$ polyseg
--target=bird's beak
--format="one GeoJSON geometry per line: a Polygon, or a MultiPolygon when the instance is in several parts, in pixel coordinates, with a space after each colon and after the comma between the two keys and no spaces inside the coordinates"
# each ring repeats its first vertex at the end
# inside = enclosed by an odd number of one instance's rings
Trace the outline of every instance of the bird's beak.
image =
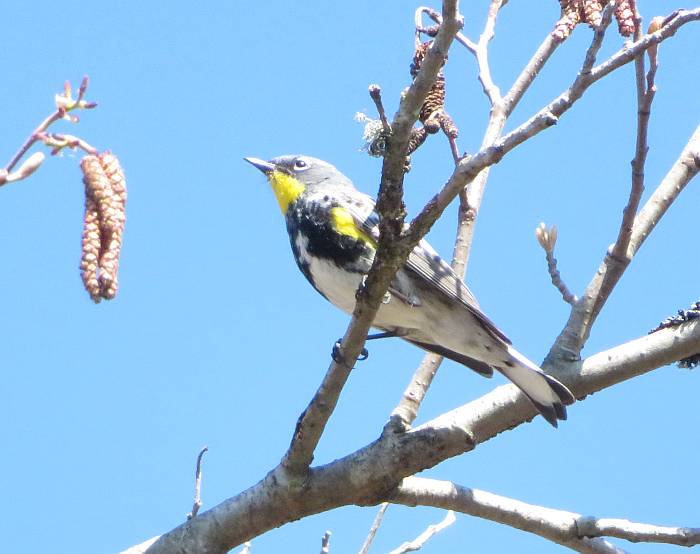
{"type": "Polygon", "coordinates": [[[257,158],[251,157],[246,157],[243,159],[251,164],[266,175],[270,173],[275,170],[274,164],[268,162],[257,158]]]}

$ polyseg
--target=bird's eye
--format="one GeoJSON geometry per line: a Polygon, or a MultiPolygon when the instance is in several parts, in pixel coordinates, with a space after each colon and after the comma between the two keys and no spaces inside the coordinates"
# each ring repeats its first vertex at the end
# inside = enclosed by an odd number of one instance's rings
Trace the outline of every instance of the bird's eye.
{"type": "Polygon", "coordinates": [[[294,169],[297,170],[304,170],[309,168],[309,164],[304,160],[300,158],[294,161],[294,169]]]}

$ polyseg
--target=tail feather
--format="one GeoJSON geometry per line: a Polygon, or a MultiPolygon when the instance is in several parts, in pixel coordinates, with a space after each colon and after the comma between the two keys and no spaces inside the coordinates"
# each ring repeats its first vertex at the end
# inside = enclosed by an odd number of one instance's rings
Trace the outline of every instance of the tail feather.
{"type": "Polygon", "coordinates": [[[495,367],[517,386],[529,399],[546,420],[554,427],[558,427],[558,420],[567,420],[566,405],[571,404],[576,400],[567,387],[553,377],[544,373],[541,369],[513,348],[508,346],[508,353],[512,359],[505,361],[503,365],[495,367]]]}
{"type": "Polygon", "coordinates": [[[427,351],[444,357],[466,366],[480,374],[488,378],[493,377],[493,368],[488,364],[471,357],[459,353],[436,344],[431,344],[407,338],[407,341],[427,351]]]}

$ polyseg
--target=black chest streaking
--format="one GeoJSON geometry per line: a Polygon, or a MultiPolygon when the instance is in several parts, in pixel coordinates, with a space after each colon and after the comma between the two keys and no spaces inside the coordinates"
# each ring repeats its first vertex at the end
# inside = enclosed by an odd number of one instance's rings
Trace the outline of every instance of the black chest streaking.
{"type": "Polygon", "coordinates": [[[297,200],[291,204],[285,217],[291,245],[296,261],[300,268],[308,276],[308,261],[306,257],[311,256],[330,262],[342,269],[356,273],[365,273],[369,268],[373,254],[373,249],[362,240],[339,232],[334,228],[331,216],[331,209],[339,205],[330,201],[326,202],[302,201],[297,200]]]}

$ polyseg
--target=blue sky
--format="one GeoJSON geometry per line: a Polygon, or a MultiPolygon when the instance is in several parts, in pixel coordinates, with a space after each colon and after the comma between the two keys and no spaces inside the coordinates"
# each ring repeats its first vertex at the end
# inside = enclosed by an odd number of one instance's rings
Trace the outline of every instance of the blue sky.
{"type": "MultiPolygon", "coordinates": [[[[352,119],[357,110],[375,115],[366,86],[379,82],[390,115],[409,78],[414,4],[393,0],[344,3],[215,2],[195,8],[184,2],[51,3],[41,0],[28,7],[16,1],[4,7],[1,157],[7,161],[51,106],[64,81],[91,76],[88,98],[101,104],[76,126],[61,122],[54,130],[74,133],[120,157],[128,177],[129,203],[118,299],[94,306],[82,288],[78,273],[83,196],[77,153],[50,160],[29,180],[0,188],[0,285],[2,394],[0,425],[5,450],[0,459],[0,527],[6,552],[115,552],[176,526],[191,508],[195,456],[204,444],[211,448],[204,461],[203,501],[205,510],[257,481],[281,459],[296,421],[327,369],[331,347],[349,320],[319,297],[296,270],[276,203],[263,177],[241,159],[301,152],[331,161],[371,195],[376,193],[381,163],[360,151],[362,128],[352,119]]],[[[567,308],[550,285],[543,254],[532,233],[540,221],[559,225],[559,267],[572,290],[580,294],[614,238],[628,190],[636,114],[632,66],[595,85],[559,124],[517,149],[493,169],[480,217],[467,281],[486,312],[532,360],[541,360],[567,318],[567,308]]],[[[425,473],[546,506],[589,514],[673,525],[697,525],[697,373],[669,367],[594,395],[570,408],[570,420],[554,432],[541,418],[425,473]]],[[[693,182],[649,239],[606,306],[584,352],[593,353],[644,334],[666,316],[698,299],[697,210],[700,194],[693,182]]],[[[318,464],[336,459],[376,438],[423,353],[400,341],[379,341],[353,373],[317,452],[318,464]]],[[[691,23],[661,47],[647,169],[647,195],[670,166],[700,120],[697,30],[691,23]]],[[[505,90],[559,16],[557,2],[511,2],[502,13],[491,52],[494,80],[505,90]]],[[[332,529],[332,552],[359,551],[376,509],[350,507],[289,524],[253,541],[253,553],[317,550],[324,530],[332,529]]],[[[422,550],[426,553],[476,551],[561,552],[555,544],[485,521],[463,516],[422,550]]],[[[479,145],[488,110],[469,54],[455,45],[447,69],[447,108],[460,126],[460,148],[473,152],[479,145]]],[[[510,130],[559,93],[572,81],[592,32],[581,26],[556,54],[511,119],[510,130]]],[[[446,362],[420,412],[421,422],[501,385],[446,362]]],[[[450,174],[450,149],[438,136],[416,154],[406,184],[408,209],[414,215],[450,174]]],[[[443,517],[437,509],[390,507],[373,551],[388,551],[443,517]]],[[[456,214],[453,206],[428,238],[444,256],[450,255],[456,214]]],[[[474,38],[482,26],[486,1],[464,4],[467,34],[474,38]]],[[[639,0],[645,19],[674,10],[676,0],[639,0]]],[[[601,55],[609,55],[623,44],[611,31],[601,55]]],[[[669,552],[677,547],[640,545],[634,552],[669,552]]]]}

